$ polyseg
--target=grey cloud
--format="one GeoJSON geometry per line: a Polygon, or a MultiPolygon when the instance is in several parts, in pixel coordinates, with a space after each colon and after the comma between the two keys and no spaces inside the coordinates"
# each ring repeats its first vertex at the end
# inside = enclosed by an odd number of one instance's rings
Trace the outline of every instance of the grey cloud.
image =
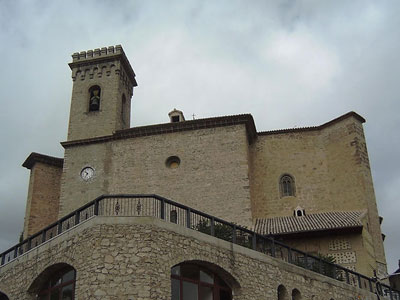
{"type": "Polygon", "coordinates": [[[64,151],[58,143],[66,138],[71,85],[70,72],[67,65],[73,52],[122,43],[136,73],[139,85],[134,92],[132,108],[132,126],[167,122],[167,112],[175,107],[183,110],[188,119],[194,113],[197,118],[248,112],[253,114],[258,130],[319,125],[353,109],[368,119],[365,128],[379,209],[384,218],[383,229],[387,235],[386,246],[389,271],[395,270],[400,251],[398,229],[399,205],[394,187],[399,186],[400,168],[397,157],[400,147],[397,131],[399,127],[398,78],[400,63],[397,58],[400,41],[398,33],[400,4],[396,1],[175,1],[0,1],[0,36],[2,64],[0,71],[1,90],[0,133],[3,142],[0,152],[0,252],[17,242],[22,227],[29,174],[21,165],[31,150],[61,157],[64,151]]]}

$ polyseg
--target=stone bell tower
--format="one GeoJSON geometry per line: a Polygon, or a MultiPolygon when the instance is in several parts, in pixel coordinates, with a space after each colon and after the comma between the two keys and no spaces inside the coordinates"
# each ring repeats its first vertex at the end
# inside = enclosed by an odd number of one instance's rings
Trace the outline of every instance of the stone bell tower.
{"type": "Polygon", "coordinates": [[[107,47],[72,54],[73,61],[69,65],[72,71],[73,86],[72,93],[70,114],[68,132],[68,141],[84,139],[113,134],[114,131],[124,129],[130,127],[130,117],[131,99],[133,92],[133,87],[137,86],[134,72],[121,46],[121,45],[107,47]]]}

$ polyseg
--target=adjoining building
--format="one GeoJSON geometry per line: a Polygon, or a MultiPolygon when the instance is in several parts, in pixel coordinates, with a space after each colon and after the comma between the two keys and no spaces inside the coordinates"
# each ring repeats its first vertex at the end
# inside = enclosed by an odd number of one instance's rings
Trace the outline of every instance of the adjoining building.
{"type": "Polygon", "coordinates": [[[363,127],[364,118],[354,112],[350,112],[320,126],[257,132],[252,116],[248,114],[192,120],[185,120],[183,112],[176,109],[170,112],[168,123],[130,128],[131,100],[136,83],[135,74],[122,48],[118,46],[73,53],[71,64],[73,84],[67,141],[61,143],[65,150],[63,159],[32,152],[22,165],[31,171],[28,193],[23,237],[24,241],[1,255],[0,278],[0,299],[233,299],[349,299],[359,295],[363,299],[375,299],[374,271],[380,279],[387,276],[386,262],[380,225],[382,219],[378,214],[363,127]],[[323,263],[326,259],[339,265],[323,263]]]}
{"type": "Polygon", "coordinates": [[[400,290],[400,259],[399,262],[399,267],[394,273],[389,275],[390,286],[394,289],[399,290],[400,290]]]}

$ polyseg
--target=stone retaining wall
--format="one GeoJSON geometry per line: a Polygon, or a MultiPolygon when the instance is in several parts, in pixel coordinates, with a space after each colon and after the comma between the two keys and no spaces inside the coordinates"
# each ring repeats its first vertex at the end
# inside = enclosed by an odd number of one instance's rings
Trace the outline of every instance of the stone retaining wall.
{"type": "Polygon", "coordinates": [[[149,299],[166,300],[171,298],[170,277],[171,267],[184,261],[194,261],[204,264],[219,274],[232,288],[235,300],[276,299],[278,286],[283,284],[290,294],[293,289],[299,290],[303,299],[347,299],[376,299],[375,295],[310,271],[305,270],[249,249],[170,223],[150,217],[94,217],[44,244],[0,268],[0,291],[6,294],[10,300],[35,300],[34,291],[41,287],[35,286],[43,271],[54,264],[65,263],[74,267],[77,273],[76,290],[76,300],[90,299],[131,300],[142,300],[149,299]]]}

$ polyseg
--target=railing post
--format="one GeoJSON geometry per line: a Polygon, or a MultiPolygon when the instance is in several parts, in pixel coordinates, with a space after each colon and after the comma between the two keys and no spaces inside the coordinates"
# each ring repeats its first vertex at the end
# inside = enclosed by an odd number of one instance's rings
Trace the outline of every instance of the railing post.
{"type": "Polygon", "coordinates": [[[78,225],[80,222],[80,211],[76,211],[75,214],[75,225],[78,225]]]}
{"type": "Polygon", "coordinates": [[[288,262],[291,263],[292,263],[292,252],[290,247],[288,247],[288,262]]]}
{"type": "Polygon", "coordinates": [[[18,246],[15,246],[14,249],[14,260],[18,255],[18,246]]]}
{"type": "Polygon", "coordinates": [[[27,243],[27,250],[28,252],[31,248],[31,237],[29,237],[27,243]]]}
{"type": "Polygon", "coordinates": [[[232,243],[236,244],[236,225],[233,225],[232,228],[232,243]]]}
{"type": "Polygon", "coordinates": [[[186,224],[187,228],[191,228],[191,210],[190,208],[186,208],[186,224]]]}
{"type": "Polygon", "coordinates": [[[368,279],[370,291],[371,292],[373,293],[373,289],[372,285],[371,278],[368,279]]]}
{"type": "Polygon", "coordinates": [[[359,288],[362,288],[361,279],[361,278],[360,274],[357,274],[358,284],[359,288]]]}
{"type": "Polygon", "coordinates": [[[1,261],[0,259],[1,265],[3,265],[5,264],[5,256],[7,255],[3,254],[1,257],[1,261]]]}
{"type": "Polygon", "coordinates": [[[337,280],[338,280],[337,275],[338,271],[337,273],[337,268],[336,264],[333,264],[333,271],[332,278],[336,279],[337,280]]]}
{"type": "Polygon", "coordinates": [[[308,260],[308,256],[309,255],[305,254],[305,263],[306,269],[311,269],[309,267],[308,260]]]}
{"type": "Polygon", "coordinates": [[[163,219],[164,221],[165,217],[165,200],[163,199],[161,199],[160,211],[160,215],[161,219],[163,219]]]}
{"type": "Polygon", "coordinates": [[[390,286],[389,289],[390,299],[393,300],[392,289],[390,286]]]}
{"type": "Polygon", "coordinates": [[[257,246],[257,236],[255,232],[253,232],[252,239],[252,249],[255,250],[256,250],[257,246]]]}
{"type": "Polygon", "coordinates": [[[324,274],[323,269],[323,262],[322,258],[319,258],[318,263],[319,261],[319,266],[318,270],[319,268],[319,273],[322,274],[324,274]]]}
{"type": "Polygon", "coordinates": [[[347,284],[350,284],[350,280],[349,273],[347,270],[345,271],[346,279],[347,284]]]}
{"type": "Polygon", "coordinates": [[[98,216],[99,210],[99,200],[97,199],[95,200],[94,209],[94,215],[98,216]]]}
{"type": "Polygon", "coordinates": [[[276,257],[276,252],[274,238],[271,238],[271,253],[272,257],[276,257]]]}
{"type": "Polygon", "coordinates": [[[42,235],[42,242],[43,244],[46,240],[46,230],[43,230],[42,235]]]}
{"type": "Polygon", "coordinates": [[[58,221],[57,226],[57,234],[61,234],[62,232],[62,222],[58,221]]]}
{"type": "Polygon", "coordinates": [[[211,236],[215,236],[215,221],[214,217],[211,217],[210,232],[211,236]]]}

